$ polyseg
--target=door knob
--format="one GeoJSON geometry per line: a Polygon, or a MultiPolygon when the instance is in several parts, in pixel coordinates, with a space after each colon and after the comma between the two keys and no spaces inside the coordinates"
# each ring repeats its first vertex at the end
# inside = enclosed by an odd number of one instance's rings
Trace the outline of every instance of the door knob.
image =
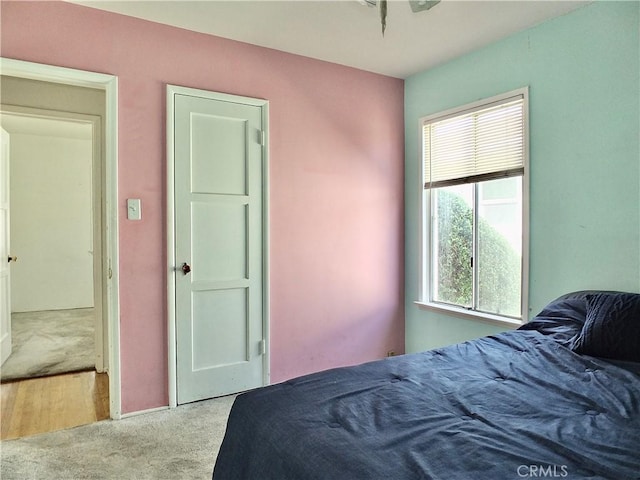
{"type": "Polygon", "coordinates": [[[19,259],[18,258],[17,256],[8,256],[8,262],[13,262],[11,261],[15,262],[19,259]]]}
{"type": "Polygon", "coordinates": [[[186,275],[187,274],[191,272],[191,268],[189,264],[185,263],[183,263],[181,267],[182,272],[186,275]]]}

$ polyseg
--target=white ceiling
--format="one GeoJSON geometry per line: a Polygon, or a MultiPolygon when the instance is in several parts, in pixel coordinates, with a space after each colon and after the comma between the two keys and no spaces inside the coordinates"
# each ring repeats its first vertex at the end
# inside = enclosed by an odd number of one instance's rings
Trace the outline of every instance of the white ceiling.
{"type": "Polygon", "coordinates": [[[554,17],[562,15],[591,2],[587,1],[525,0],[498,1],[490,0],[443,0],[430,10],[413,13],[408,0],[389,0],[386,33],[382,36],[378,9],[364,5],[364,0],[207,0],[201,1],[183,0],[161,1],[131,0],[121,1],[69,0],[83,5],[284,51],[395,77],[403,78],[445,62],[554,17]]]}

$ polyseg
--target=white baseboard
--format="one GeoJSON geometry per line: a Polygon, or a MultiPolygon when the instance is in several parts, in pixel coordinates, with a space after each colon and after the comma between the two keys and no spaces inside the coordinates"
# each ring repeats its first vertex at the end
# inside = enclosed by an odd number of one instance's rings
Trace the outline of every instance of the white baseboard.
{"type": "Polygon", "coordinates": [[[150,413],[167,410],[171,407],[168,406],[164,406],[160,407],[157,407],[149,409],[137,411],[126,413],[120,415],[119,419],[123,419],[131,417],[133,417],[150,413]]]}

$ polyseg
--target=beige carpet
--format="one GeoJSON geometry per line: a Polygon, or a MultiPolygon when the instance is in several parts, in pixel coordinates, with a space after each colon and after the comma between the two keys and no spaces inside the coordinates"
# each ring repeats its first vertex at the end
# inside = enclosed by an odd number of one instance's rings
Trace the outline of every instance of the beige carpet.
{"type": "Polygon", "coordinates": [[[175,409],[145,414],[115,421],[108,420],[80,427],[20,439],[1,441],[0,474],[2,480],[49,479],[64,480],[94,479],[115,480],[171,480],[210,479],[217,454],[224,435],[228,415],[235,396],[228,396],[181,406],[175,409]]]}
{"type": "Polygon", "coordinates": [[[12,353],[0,369],[2,381],[21,379],[91,369],[95,367],[94,308],[81,309],[12,313],[12,353]]]}

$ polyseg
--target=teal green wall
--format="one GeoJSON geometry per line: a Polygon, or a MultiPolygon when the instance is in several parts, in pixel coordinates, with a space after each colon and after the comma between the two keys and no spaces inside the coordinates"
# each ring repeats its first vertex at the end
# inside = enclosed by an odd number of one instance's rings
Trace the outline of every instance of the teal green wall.
{"type": "Polygon", "coordinates": [[[405,84],[406,169],[405,173],[406,233],[406,351],[412,352],[449,344],[500,331],[505,328],[419,309],[413,302],[418,299],[419,265],[420,191],[419,118],[433,113],[529,85],[530,115],[530,251],[529,304],[530,316],[535,315],[549,301],[563,293],[583,289],[607,289],[640,292],[640,37],[640,3],[635,2],[597,2],[513,36],[436,68],[409,77],[405,84]]]}

